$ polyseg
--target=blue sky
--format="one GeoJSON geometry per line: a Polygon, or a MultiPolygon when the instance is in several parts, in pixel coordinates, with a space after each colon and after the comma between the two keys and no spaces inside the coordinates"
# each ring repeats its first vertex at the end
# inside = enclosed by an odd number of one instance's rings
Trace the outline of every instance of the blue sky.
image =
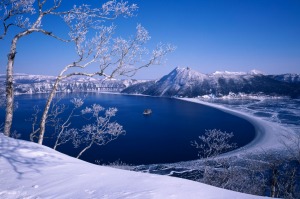
{"type": "MultiPolygon", "coordinates": [[[[172,43],[177,46],[177,50],[168,56],[165,64],[140,71],[134,78],[141,79],[159,78],[178,66],[183,67],[188,66],[202,73],[211,73],[218,70],[239,71],[248,71],[255,68],[268,74],[291,73],[300,73],[300,0],[187,0],[130,0],[129,2],[138,4],[139,8],[136,18],[120,19],[114,23],[118,26],[117,33],[123,35],[129,35],[133,33],[137,23],[141,23],[150,33],[152,39],[150,46],[159,42],[172,43]]],[[[38,34],[34,34],[21,40],[18,46],[18,52],[15,65],[15,72],[35,74],[56,75],[64,65],[69,63],[74,57],[73,47],[38,34]]],[[[4,41],[0,41],[1,73],[5,72],[6,58],[9,47],[9,36],[4,41]]],[[[64,26],[49,18],[49,27],[60,33],[64,32],[64,26]]],[[[94,3],[97,0],[81,0],[75,2],[94,3]]],[[[71,3],[76,1],[67,1],[71,3]]]]}

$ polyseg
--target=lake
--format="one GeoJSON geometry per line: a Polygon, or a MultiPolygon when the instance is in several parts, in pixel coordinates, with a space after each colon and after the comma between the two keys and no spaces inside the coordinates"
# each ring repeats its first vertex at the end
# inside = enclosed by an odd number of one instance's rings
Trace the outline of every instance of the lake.
{"type": "MultiPolygon", "coordinates": [[[[86,93],[85,101],[83,108],[92,104],[97,103],[106,108],[115,106],[118,110],[117,115],[112,121],[116,121],[124,127],[126,134],[104,146],[99,146],[95,145],[81,156],[82,159],[92,163],[107,163],[117,161],[121,161],[125,163],[134,165],[164,163],[172,163],[197,159],[197,150],[191,146],[190,142],[197,139],[199,135],[202,135],[206,129],[219,129],[223,131],[235,133],[232,141],[237,143],[238,147],[242,147],[253,140],[255,136],[255,129],[248,121],[213,108],[198,104],[183,101],[171,98],[152,97],[112,94],[95,93],[86,93]],[[147,108],[152,109],[152,114],[148,116],[144,116],[143,111],[147,108]]],[[[15,99],[18,103],[18,107],[15,111],[13,129],[22,134],[21,139],[28,140],[31,129],[31,123],[29,120],[33,111],[33,106],[38,105],[43,109],[47,95],[43,94],[37,94],[33,95],[24,95],[16,96],[15,99]]],[[[66,144],[56,148],[60,151],[69,155],[75,156],[79,153],[80,149],[74,149],[71,144],[66,144]]],[[[61,103],[71,106],[69,101],[74,97],[80,97],[84,94],[61,94],[62,98],[61,103]]],[[[72,121],[73,127],[79,127],[88,121],[78,117],[72,121]]],[[[44,144],[52,148],[55,140],[49,138],[44,140],[44,144]]],[[[48,138],[52,132],[51,127],[47,127],[48,138]]],[[[4,111],[2,108],[1,113],[1,120],[4,121],[4,111]]]]}

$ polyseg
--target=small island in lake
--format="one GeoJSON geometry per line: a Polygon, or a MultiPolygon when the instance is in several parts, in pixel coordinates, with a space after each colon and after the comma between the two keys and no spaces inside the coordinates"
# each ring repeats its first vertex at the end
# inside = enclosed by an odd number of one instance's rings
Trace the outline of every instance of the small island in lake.
{"type": "Polygon", "coordinates": [[[148,115],[152,114],[152,110],[150,109],[145,109],[143,113],[144,115],[148,115]]]}

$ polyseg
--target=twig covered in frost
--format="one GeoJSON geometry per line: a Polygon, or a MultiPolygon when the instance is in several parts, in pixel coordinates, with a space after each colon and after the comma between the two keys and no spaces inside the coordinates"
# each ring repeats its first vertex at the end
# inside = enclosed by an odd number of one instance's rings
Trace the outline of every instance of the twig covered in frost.
{"type": "Polygon", "coordinates": [[[75,116],[74,114],[75,110],[80,108],[83,105],[84,101],[80,98],[73,98],[73,99],[69,101],[73,104],[73,107],[71,111],[65,120],[62,124],[58,123],[56,123],[56,128],[58,132],[55,144],[53,148],[56,150],[57,146],[64,144],[73,139],[75,138],[73,137],[77,137],[77,131],[76,131],[73,129],[68,130],[67,128],[71,125],[71,118],[75,116]]]}
{"type": "Polygon", "coordinates": [[[199,136],[200,142],[194,141],[191,142],[192,146],[193,146],[198,149],[198,156],[201,158],[205,158],[214,157],[230,150],[236,148],[236,143],[230,143],[230,139],[233,137],[233,133],[222,132],[221,130],[214,129],[206,130],[205,135],[199,136]]]}
{"type": "Polygon", "coordinates": [[[92,123],[85,125],[80,129],[71,129],[77,136],[73,141],[74,147],[79,147],[83,144],[85,146],[80,152],[77,156],[78,159],[83,153],[94,145],[105,145],[110,142],[118,138],[119,135],[126,134],[122,126],[116,122],[111,122],[111,118],[116,115],[117,109],[115,108],[104,109],[103,107],[97,104],[95,104],[90,107],[87,107],[80,112],[84,115],[86,114],[91,115],[92,123]]]}
{"type": "MultiPolygon", "coordinates": [[[[53,126],[56,137],[56,140],[54,145],[54,149],[61,145],[71,141],[75,148],[84,147],[80,152],[77,157],[78,158],[87,150],[94,144],[97,145],[105,145],[110,142],[118,138],[119,135],[126,134],[122,126],[116,122],[110,120],[115,116],[117,112],[117,108],[110,108],[106,109],[98,104],[94,104],[79,111],[80,113],[75,114],[75,111],[81,108],[84,103],[83,99],[79,98],[74,98],[69,101],[73,104],[71,111],[63,118],[59,117],[62,113],[66,113],[67,108],[64,104],[60,104],[59,105],[57,101],[51,108],[47,122],[49,125],[53,126]],[[87,119],[87,124],[79,128],[71,128],[72,122],[72,118],[81,116],[87,119]]],[[[37,118],[38,112],[37,110],[33,115],[33,122],[37,118]]],[[[35,125],[33,125],[33,131],[36,132],[34,128],[35,125]]],[[[31,137],[35,136],[33,134],[31,137]]]]}
{"type": "Polygon", "coordinates": [[[40,111],[41,111],[38,105],[36,105],[33,107],[34,111],[32,114],[32,116],[29,121],[31,122],[32,128],[30,135],[30,141],[34,142],[35,139],[39,137],[36,135],[39,130],[39,128],[36,129],[36,127],[38,124],[38,119],[40,111]]]}
{"type": "Polygon", "coordinates": [[[285,147],[292,159],[293,159],[297,160],[300,165],[300,131],[299,131],[292,134],[285,134],[287,135],[282,134],[282,137],[281,142],[285,147]]]}

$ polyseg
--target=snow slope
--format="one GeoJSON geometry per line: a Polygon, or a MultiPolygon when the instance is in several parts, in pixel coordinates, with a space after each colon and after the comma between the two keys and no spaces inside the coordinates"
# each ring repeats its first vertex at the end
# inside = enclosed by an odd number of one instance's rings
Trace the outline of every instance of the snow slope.
{"type": "Polygon", "coordinates": [[[24,198],[28,199],[45,198],[61,199],[68,198],[72,199],[101,198],[123,198],[140,198],[144,199],[151,198],[161,198],[165,199],[172,198],[207,198],[231,198],[229,199],[237,198],[241,199],[254,198],[263,198],[222,189],[192,181],[176,178],[135,172],[94,165],[65,155],[46,147],[30,142],[8,138],[0,133],[0,199],[9,199],[24,198]]]}

